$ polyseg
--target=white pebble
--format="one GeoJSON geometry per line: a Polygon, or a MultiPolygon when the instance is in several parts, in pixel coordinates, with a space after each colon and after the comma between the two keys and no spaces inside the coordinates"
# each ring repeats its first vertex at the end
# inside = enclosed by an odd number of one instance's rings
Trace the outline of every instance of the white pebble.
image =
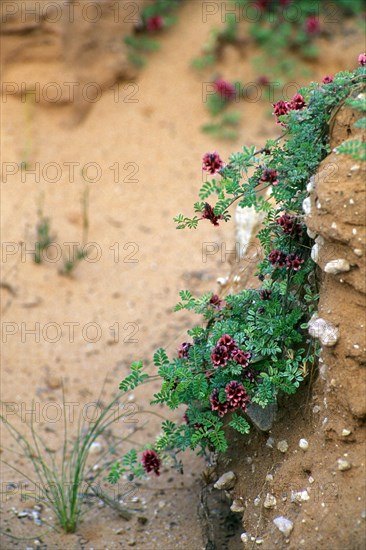
{"type": "Polygon", "coordinates": [[[236,475],[231,471],[225,473],[218,479],[214,485],[214,488],[219,489],[217,490],[229,489],[233,488],[235,484],[236,480],[236,475]]]}
{"type": "Polygon", "coordinates": [[[342,458],[339,458],[337,461],[338,466],[338,470],[342,471],[346,471],[350,469],[351,469],[352,465],[346,460],[342,458]]]}
{"type": "Polygon", "coordinates": [[[90,448],[89,453],[93,455],[94,454],[99,454],[103,451],[103,447],[101,443],[96,441],[90,445],[90,448]]]}
{"type": "Polygon", "coordinates": [[[273,522],[275,525],[286,537],[290,535],[293,529],[293,522],[287,518],[283,516],[279,516],[274,519],[273,522]]]}
{"type": "Polygon", "coordinates": [[[315,312],[311,318],[308,324],[309,333],[313,338],[318,338],[323,346],[329,347],[333,346],[337,343],[339,336],[339,332],[337,328],[328,321],[318,317],[318,316],[315,312]]]}
{"type": "Polygon", "coordinates": [[[275,496],[269,493],[267,493],[263,506],[268,509],[270,508],[274,508],[276,506],[277,502],[275,496]]]}
{"type": "Polygon", "coordinates": [[[355,254],[360,257],[364,254],[363,253],[361,249],[354,248],[356,249],[353,250],[354,254],[355,254]]]}
{"type": "Polygon", "coordinates": [[[336,259],[329,262],[325,265],[324,270],[325,272],[330,274],[334,274],[334,275],[342,272],[346,272],[350,270],[350,265],[348,261],[344,259],[336,259]]]}
{"type": "Polygon", "coordinates": [[[291,502],[298,502],[307,501],[311,498],[310,497],[307,491],[305,490],[301,491],[291,491],[291,502]]]}
{"type": "Polygon", "coordinates": [[[349,436],[351,434],[351,430],[347,429],[344,428],[342,431],[342,436],[345,437],[349,436]]]}
{"type": "Polygon", "coordinates": [[[307,440],[302,438],[299,441],[299,446],[302,450],[306,451],[309,447],[309,444],[307,440]]]}
{"type": "Polygon", "coordinates": [[[288,449],[288,444],[286,440],[282,440],[278,442],[277,447],[278,450],[283,453],[286,453],[288,449]]]}
{"type": "Polygon", "coordinates": [[[306,197],[303,202],[302,207],[305,214],[308,215],[311,213],[311,201],[310,197],[306,197]]]}

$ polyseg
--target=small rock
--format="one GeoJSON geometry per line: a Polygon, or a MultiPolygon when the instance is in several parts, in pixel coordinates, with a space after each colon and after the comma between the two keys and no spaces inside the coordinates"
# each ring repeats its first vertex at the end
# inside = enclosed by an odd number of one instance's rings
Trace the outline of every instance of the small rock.
{"type": "Polygon", "coordinates": [[[311,498],[310,497],[307,491],[305,490],[301,491],[291,491],[291,502],[298,502],[307,501],[311,498]]]}
{"type": "Polygon", "coordinates": [[[241,534],[241,541],[244,543],[248,543],[249,541],[249,537],[247,533],[245,532],[241,534]]]}
{"type": "Polygon", "coordinates": [[[342,458],[339,458],[337,461],[338,466],[338,470],[342,471],[346,471],[350,469],[351,469],[352,466],[351,463],[346,460],[342,458]]]}
{"type": "Polygon", "coordinates": [[[231,511],[235,513],[240,513],[244,512],[244,507],[242,501],[238,499],[235,499],[232,504],[230,508],[231,511]]]}
{"type": "Polygon", "coordinates": [[[29,516],[29,513],[25,511],[21,512],[20,511],[17,515],[18,518],[24,518],[29,516]]]}
{"type": "Polygon", "coordinates": [[[337,343],[339,336],[339,332],[337,328],[328,321],[318,317],[318,316],[315,312],[309,321],[308,326],[308,330],[310,335],[315,338],[318,338],[323,346],[329,347],[333,346],[337,343]]]}
{"type": "Polygon", "coordinates": [[[309,194],[315,190],[315,175],[311,176],[308,183],[306,188],[309,194]]]}
{"type": "Polygon", "coordinates": [[[309,215],[311,212],[311,201],[310,197],[306,197],[303,202],[302,205],[303,210],[305,214],[305,215],[309,215]]]}
{"type": "Polygon", "coordinates": [[[129,547],[130,545],[131,547],[136,545],[136,541],[132,539],[127,543],[129,547]]]}
{"type": "Polygon", "coordinates": [[[299,446],[302,450],[306,451],[309,447],[309,444],[307,440],[302,438],[299,441],[299,446]]]}
{"type": "Polygon", "coordinates": [[[286,440],[282,440],[278,442],[277,447],[278,450],[283,453],[286,453],[288,449],[288,442],[286,440]]]}
{"type": "Polygon", "coordinates": [[[259,545],[263,544],[264,540],[265,539],[259,538],[258,537],[255,541],[256,544],[259,545]]]}
{"type": "Polygon", "coordinates": [[[93,455],[99,454],[103,451],[103,447],[101,443],[97,441],[94,441],[90,446],[89,454],[93,455]]]}
{"type": "Polygon", "coordinates": [[[321,408],[320,406],[316,405],[313,408],[313,413],[316,414],[320,412],[321,408]]]}
{"type": "Polygon", "coordinates": [[[311,258],[315,263],[319,264],[319,255],[320,249],[319,251],[319,246],[316,242],[311,249],[311,258]]]}
{"type": "Polygon", "coordinates": [[[317,233],[313,231],[308,228],[307,227],[307,232],[308,236],[312,239],[315,239],[317,237],[317,233]]]}
{"type": "Polygon", "coordinates": [[[343,429],[342,432],[342,436],[345,437],[349,436],[351,434],[351,430],[347,429],[343,429]]]}
{"type": "Polygon", "coordinates": [[[353,251],[355,255],[356,254],[359,257],[361,257],[363,254],[362,250],[357,248],[356,247],[353,251]]]}
{"type": "Polygon", "coordinates": [[[342,272],[346,272],[350,270],[350,265],[348,261],[344,259],[336,259],[329,262],[325,265],[324,270],[327,273],[336,275],[337,274],[342,272]]]}
{"type": "Polygon", "coordinates": [[[231,471],[225,473],[218,479],[214,485],[214,488],[221,490],[231,489],[234,487],[236,480],[236,475],[231,471]]]}
{"type": "Polygon", "coordinates": [[[275,442],[274,438],[273,437],[269,437],[266,442],[266,446],[271,447],[269,448],[273,448],[273,446],[275,442]]]}
{"type": "Polygon", "coordinates": [[[269,404],[264,408],[254,402],[247,406],[246,413],[255,426],[257,428],[262,431],[269,431],[272,427],[273,423],[275,420],[278,408],[277,403],[275,402],[269,404]]]}
{"type": "Polygon", "coordinates": [[[267,474],[266,477],[266,481],[269,482],[273,481],[273,479],[274,479],[272,474],[267,474]]]}
{"type": "Polygon", "coordinates": [[[287,518],[283,516],[279,516],[274,519],[273,522],[278,529],[287,537],[290,535],[293,529],[293,522],[287,518]]]}
{"type": "Polygon", "coordinates": [[[260,497],[256,497],[253,502],[254,506],[257,507],[259,506],[261,500],[260,497]]]}
{"type": "Polygon", "coordinates": [[[270,508],[274,508],[276,506],[277,502],[275,496],[269,493],[267,493],[263,506],[268,509],[270,508]]]}

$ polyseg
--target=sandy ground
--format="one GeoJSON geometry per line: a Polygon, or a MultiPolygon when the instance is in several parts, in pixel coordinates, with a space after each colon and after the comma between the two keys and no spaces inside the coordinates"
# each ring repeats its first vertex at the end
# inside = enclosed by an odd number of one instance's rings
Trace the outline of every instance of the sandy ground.
{"type": "MultiPolygon", "coordinates": [[[[156,347],[163,345],[173,354],[191,320],[189,315],[171,313],[180,289],[187,288],[199,292],[216,289],[216,277],[228,271],[224,255],[216,254],[205,258],[201,252],[208,243],[217,242],[223,251],[232,249],[234,229],[232,223],[215,228],[203,222],[195,232],[177,232],[171,218],[179,212],[189,214],[201,181],[201,155],[217,148],[223,158],[243,144],[260,144],[277,133],[273,123],[268,121],[269,103],[238,104],[244,119],[237,144],[220,143],[199,131],[199,126],[208,119],[202,96],[203,82],[209,75],[199,75],[190,68],[190,62],[197,54],[215,19],[206,24],[202,22],[200,2],[190,2],[180,10],[179,23],[162,37],[161,51],[151,56],[133,87],[105,92],[81,125],[70,128],[67,109],[35,106],[31,110],[14,98],[2,105],[3,118],[2,143],[3,161],[20,163],[26,155],[32,169],[38,163],[41,177],[28,172],[11,176],[2,185],[2,240],[11,254],[2,257],[3,281],[11,287],[2,289],[3,332],[2,353],[2,399],[29,410],[33,398],[39,403],[39,428],[43,431],[50,414],[49,403],[61,403],[61,393],[58,378],[63,377],[68,400],[77,403],[75,411],[82,411],[86,403],[94,402],[108,373],[107,394],[113,394],[132,359],[150,359],[156,347]],[[31,250],[36,239],[37,207],[40,195],[44,193],[44,214],[49,217],[58,243],[80,242],[82,230],[80,199],[85,186],[80,170],[89,163],[94,163],[101,178],[90,184],[89,231],[88,240],[100,254],[97,261],[81,262],[71,279],[58,274],[60,263],[46,261],[40,266],[35,265],[31,254],[23,255],[21,249],[31,250]],[[53,184],[49,181],[53,176],[49,163],[57,163],[60,176],[53,184]],[[70,338],[69,323],[75,323],[74,337],[70,338]],[[68,163],[77,163],[72,179],[68,163]],[[42,170],[50,170],[45,180],[42,170]]],[[[202,547],[200,528],[196,513],[201,462],[192,457],[187,460],[186,477],[172,474],[170,480],[151,481],[139,489],[138,496],[147,501],[148,524],[142,527],[134,520],[127,524],[113,510],[94,508],[87,514],[76,535],[45,535],[42,539],[49,548],[126,548],[133,544],[138,548],[171,550],[181,548],[198,550],[202,547]]],[[[353,66],[360,49],[351,35],[337,41],[338,54],[331,43],[325,48],[317,72],[320,76],[353,66]]],[[[249,57],[228,49],[218,70],[232,79],[254,80],[249,57]]],[[[41,536],[46,529],[13,517],[11,505],[20,510],[25,506],[15,496],[4,504],[3,526],[10,526],[15,536],[41,536]]],[[[152,391],[158,389],[156,385],[136,394],[136,404],[141,410],[147,407],[152,391]]],[[[157,423],[144,414],[138,417],[140,422],[150,421],[144,432],[144,440],[155,436],[157,423]]],[[[3,548],[36,547],[23,541],[4,539],[3,548]]],[[[20,477],[4,468],[2,477],[5,483],[20,481],[20,477]]],[[[183,412],[179,411],[172,417],[181,419],[183,412]]],[[[27,465],[19,459],[18,464],[27,469],[27,465]]],[[[92,165],[87,173],[94,178],[92,165]]],[[[34,71],[43,69],[35,64],[34,71]]]]}

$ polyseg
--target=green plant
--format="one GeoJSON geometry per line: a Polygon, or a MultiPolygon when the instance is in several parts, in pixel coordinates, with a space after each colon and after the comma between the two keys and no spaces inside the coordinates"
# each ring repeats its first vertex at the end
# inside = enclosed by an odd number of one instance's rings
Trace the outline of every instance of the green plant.
{"type": "Polygon", "coordinates": [[[260,47],[262,53],[252,60],[259,73],[278,79],[281,76],[291,77],[299,73],[299,59],[309,59],[316,58],[319,54],[319,49],[315,41],[320,35],[329,37],[328,25],[340,22],[342,17],[356,16],[362,13],[363,7],[362,1],[335,0],[331,3],[314,3],[304,0],[259,0],[255,2],[248,0],[233,0],[230,12],[225,17],[225,24],[222,30],[213,30],[208,41],[203,47],[203,55],[193,61],[193,67],[202,69],[215,62],[221,55],[222,51],[226,44],[233,44],[240,48],[248,45],[248,34],[252,42],[260,47]],[[248,23],[249,29],[243,26],[248,23]]]}
{"type": "MultiPolygon", "coordinates": [[[[296,94],[291,102],[279,102],[275,106],[276,121],[284,130],[277,140],[268,140],[263,148],[247,147],[231,155],[225,165],[217,152],[204,154],[203,169],[216,177],[203,183],[199,195],[200,201],[194,204],[196,215],[190,218],[180,214],[175,219],[178,229],[196,228],[203,219],[215,225],[230,219],[229,207],[235,202],[242,207],[253,207],[265,216],[262,229],[258,232],[260,261],[257,266],[257,275],[261,284],[258,289],[248,289],[222,298],[210,292],[196,299],[189,290],[180,292],[180,300],[175,309],[192,311],[203,317],[203,322],[188,331],[189,341],[182,343],[176,356],[169,358],[164,348],[157,349],[153,361],[161,380],[161,390],[154,395],[153,404],[166,405],[171,409],[185,405],[184,423],[163,422],[162,431],[153,444],[145,446],[142,462],[145,471],[159,473],[160,461],[168,457],[175,467],[181,470],[178,454],[188,448],[197,449],[200,455],[212,450],[223,452],[227,451],[229,428],[246,435],[250,428],[246,412],[250,402],[263,407],[276,400],[279,393],[294,394],[316,362],[318,351],[317,343],[309,337],[307,330],[310,317],[317,308],[318,294],[315,266],[310,256],[312,242],[304,226],[302,205],[308,194],[307,185],[319,164],[329,153],[329,125],[338,106],[348,98],[365,88],[365,68],[361,67],[353,72],[342,72],[321,84],[313,83],[296,94]],[[211,194],[217,196],[215,207],[205,202],[211,194]]],[[[110,482],[116,482],[120,474],[130,468],[131,476],[140,475],[142,471],[136,451],[121,463],[117,462],[109,476],[110,482]]],[[[126,390],[149,380],[142,372],[143,363],[133,363],[132,372],[121,384],[120,388],[126,390]]]]}
{"type": "Polygon", "coordinates": [[[50,220],[43,215],[43,204],[44,196],[41,194],[37,211],[38,221],[36,227],[37,240],[35,244],[35,248],[34,261],[38,264],[42,262],[42,257],[45,250],[50,246],[54,239],[50,232],[50,220]]]}
{"type": "MultiPolygon", "coordinates": [[[[343,143],[339,146],[336,149],[337,154],[345,154],[350,155],[352,159],[360,161],[366,161],[366,148],[365,137],[363,134],[362,140],[358,139],[354,139],[343,143]]],[[[356,97],[351,97],[346,100],[345,104],[362,113],[366,113],[366,95],[361,93],[356,97]]],[[[356,121],[354,125],[356,128],[365,129],[366,127],[366,117],[362,117],[356,121]]]]}
{"type": "MultiPolygon", "coordinates": [[[[106,470],[111,467],[110,453],[115,455],[120,449],[120,443],[127,442],[128,438],[118,438],[109,435],[109,431],[111,425],[121,419],[128,417],[131,413],[129,407],[121,407],[121,401],[122,397],[126,398],[126,394],[122,392],[103,408],[99,398],[97,402],[99,414],[95,421],[86,421],[84,415],[80,413],[77,422],[77,431],[73,438],[69,437],[69,422],[70,412],[63,394],[63,404],[62,411],[64,422],[63,444],[59,459],[56,453],[35,429],[34,414],[31,415],[31,421],[26,424],[31,436],[24,436],[4,415],[0,416],[3,424],[20,449],[19,455],[26,458],[31,464],[35,474],[34,478],[30,477],[12,463],[2,460],[4,464],[27,479],[37,490],[31,490],[28,498],[33,499],[36,491],[36,500],[49,506],[55,514],[60,525],[65,532],[71,533],[75,531],[82,516],[85,512],[85,503],[89,501],[91,497],[100,499],[117,509],[120,515],[126,519],[130,519],[131,511],[114,500],[102,490],[99,481],[106,470]],[[100,437],[104,437],[105,441],[108,435],[110,439],[108,447],[98,458],[98,465],[93,464],[90,460],[90,453],[93,445],[100,437]]],[[[27,498],[27,493],[23,493],[21,498],[27,498]]],[[[33,405],[32,410],[37,411],[33,405]]]]}
{"type": "Polygon", "coordinates": [[[180,2],[179,0],[155,0],[151,3],[142,7],[140,19],[135,25],[134,29],[135,33],[133,36],[125,36],[124,41],[128,48],[128,58],[131,63],[138,67],[144,66],[145,60],[143,54],[159,50],[160,46],[158,41],[148,35],[155,35],[174,24],[176,21],[175,12],[180,2]]]}
{"type": "Polygon", "coordinates": [[[81,198],[82,216],[83,221],[82,230],[82,239],[81,246],[78,246],[73,256],[64,261],[64,265],[63,269],[61,273],[66,275],[70,275],[81,261],[87,257],[87,252],[85,248],[88,239],[89,221],[89,188],[86,186],[81,198]]]}

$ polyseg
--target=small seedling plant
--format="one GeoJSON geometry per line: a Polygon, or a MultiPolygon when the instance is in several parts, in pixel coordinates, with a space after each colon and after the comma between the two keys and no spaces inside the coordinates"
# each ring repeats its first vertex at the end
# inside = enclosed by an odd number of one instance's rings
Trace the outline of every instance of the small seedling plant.
{"type": "MultiPolygon", "coordinates": [[[[221,298],[210,291],[197,299],[189,290],[182,291],[175,311],[194,311],[202,321],[188,331],[187,340],[181,344],[175,356],[170,358],[163,347],[155,352],[153,362],[161,381],[161,388],[153,397],[152,404],[165,405],[174,410],[183,405],[184,413],[182,422],[164,421],[156,441],[145,446],[141,458],[135,449],[113,465],[108,479],[113,483],[126,471],[133,477],[145,472],[159,474],[162,460],[169,462],[179,469],[183,468],[178,454],[190,448],[203,455],[210,451],[224,452],[228,450],[230,428],[245,435],[251,430],[246,412],[251,403],[264,407],[276,401],[279,394],[294,394],[316,361],[318,350],[316,341],[310,338],[307,331],[309,318],[317,308],[318,292],[315,266],[310,254],[312,243],[304,224],[302,205],[308,194],[307,185],[320,163],[329,153],[329,126],[339,107],[345,101],[360,109],[365,88],[365,57],[359,56],[360,67],[352,72],[341,72],[334,77],[326,76],[320,84],[314,83],[296,93],[291,102],[280,101],[274,105],[274,114],[282,134],[278,139],[267,141],[263,148],[257,150],[254,146],[245,146],[224,163],[217,152],[204,154],[202,167],[210,176],[200,189],[198,202],[194,204],[195,216],[189,217],[179,214],[175,219],[178,229],[197,228],[200,223],[211,223],[215,226],[230,219],[230,207],[235,203],[242,207],[253,207],[266,216],[258,235],[262,257],[257,266],[258,286],[221,298]],[[216,196],[215,206],[207,202],[212,195],[216,196]]],[[[130,373],[121,383],[119,388],[125,391],[149,380],[142,362],[133,362],[130,373]]],[[[365,124],[361,118],[357,125],[365,124]]]]}

